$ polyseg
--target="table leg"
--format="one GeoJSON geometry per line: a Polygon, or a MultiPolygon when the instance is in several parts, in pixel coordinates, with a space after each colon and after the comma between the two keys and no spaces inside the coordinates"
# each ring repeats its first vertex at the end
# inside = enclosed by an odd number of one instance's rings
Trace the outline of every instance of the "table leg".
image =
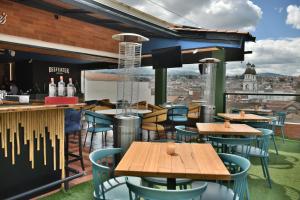
{"type": "Polygon", "coordinates": [[[167,189],[170,190],[176,190],[176,178],[167,178],[167,189]]]}

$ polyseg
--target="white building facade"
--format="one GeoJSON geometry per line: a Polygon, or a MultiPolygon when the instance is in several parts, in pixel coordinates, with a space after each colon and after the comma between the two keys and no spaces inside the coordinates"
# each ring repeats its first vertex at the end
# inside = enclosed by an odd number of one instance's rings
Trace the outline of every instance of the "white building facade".
{"type": "Polygon", "coordinates": [[[243,91],[246,92],[257,92],[257,85],[256,74],[255,65],[253,64],[248,63],[246,66],[246,69],[244,73],[244,79],[242,84],[243,86],[243,91]]]}

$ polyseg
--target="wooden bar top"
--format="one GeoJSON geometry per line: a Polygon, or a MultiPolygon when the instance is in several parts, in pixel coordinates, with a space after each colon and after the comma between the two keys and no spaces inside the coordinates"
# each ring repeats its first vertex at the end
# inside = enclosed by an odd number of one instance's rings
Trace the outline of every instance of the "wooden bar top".
{"type": "Polygon", "coordinates": [[[260,122],[267,122],[271,121],[271,119],[267,117],[257,115],[253,114],[246,114],[243,116],[241,116],[238,112],[237,114],[229,113],[218,113],[217,115],[224,118],[225,119],[227,119],[231,121],[243,121],[260,122]]]}
{"type": "Polygon", "coordinates": [[[44,110],[62,109],[73,108],[77,109],[80,108],[84,107],[87,104],[83,103],[78,103],[80,104],[66,104],[48,105],[44,105],[46,104],[40,105],[30,105],[32,104],[24,105],[0,105],[0,113],[15,112],[31,111],[44,110]]]}
{"type": "Polygon", "coordinates": [[[228,128],[225,127],[224,123],[196,123],[196,125],[198,129],[200,135],[237,135],[244,136],[255,135],[259,135],[263,134],[259,130],[245,124],[230,124],[230,127],[228,128]]]}
{"type": "Polygon", "coordinates": [[[229,172],[218,155],[210,144],[199,144],[179,143],[175,143],[175,154],[171,155],[167,154],[168,143],[146,142],[133,142],[128,150],[116,168],[114,173],[118,176],[124,175],[131,176],[147,176],[171,178],[183,178],[207,180],[230,180],[230,174],[229,172]]]}

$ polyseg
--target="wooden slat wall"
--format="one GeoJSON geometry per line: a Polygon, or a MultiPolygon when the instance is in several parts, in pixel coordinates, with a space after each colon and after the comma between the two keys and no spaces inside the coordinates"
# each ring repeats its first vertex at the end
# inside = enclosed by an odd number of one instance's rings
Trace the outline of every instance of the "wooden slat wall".
{"type": "Polygon", "coordinates": [[[8,158],[8,151],[11,151],[12,161],[12,165],[16,164],[15,163],[15,158],[16,154],[19,155],[23,152],[20,148],[20,142],[24,142],[24,144],[29,146],[29,160],[31,161],[31,165],[32,169],[39,163],[35,163],[34,151],[40,151],[41,143],[40,145],[40,140],[42,137],[43,145],[44,160],[43,164],[47,166],[47,157],[53,156],[53,169],[57,171],[57,164],[59,169],[62,170],[62,178],[65,178],[64,169],[64,109],[55,109],[53,110],[44,110],[26,111],[18,112],[0,113],[0,123],[1,127],[0,129],[1,139],[0,148],[4,148],[4,156],[8,158]],[[46,135],[48,134],[51,141],[51,145],[53,149],[53,153],[51,156],[46,150],[46,135]],[[59,163],[56,162],[56,143],[57,139],[59,142],[59,146],[60,154],[59,163]],[[24,129],[24,141],[20,141],[20,129],[24,129]],[[8,149],[8,143],[11,143],[11,149],[8,149]],[[15,152],[15,145],[17,148],[17,152],[15,152]],[[44,129],[47,127],[48,128],[48,132],[44,129]]]}

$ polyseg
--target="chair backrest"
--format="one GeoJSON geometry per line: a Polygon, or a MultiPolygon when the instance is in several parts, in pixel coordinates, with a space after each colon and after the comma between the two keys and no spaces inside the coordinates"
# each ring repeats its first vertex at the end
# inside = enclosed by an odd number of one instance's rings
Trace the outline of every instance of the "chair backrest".
{"type": "Polygon", "coordinates": [[[85,120],[89,123],[94,124],[98,124],[108,126],[113,125],[113,121],[111,117],[106,116],[106,115],[90,111],[86,111],[85,114],[85,120]]]}
{"type": "Polygon", "coordinates": [[[212,117],[215,123],[216,122],[223,122],[226,120],[223,118],[218,116],[214,116],[212,117]]]}
{"type": "Polygon", "coordinates": [[[272,127],[270,123],[268,122],[246,122],[246,124],[254,128],[260,128],[271,129],[272,127]]]}
{"type": "Polygon", "coordinates": [[[273,133],[273,130],[268,129],[258,128],[258,131],[259,129],[262,133],[262,137],[261,135],[258,139],[259,143],[258,141],[258,146],[261,150],[261,155],[266,156],[267,156],[269,149],[270,137],[273,133]]]}
{"type": "Polygon", "coordinates": [[[209,136],[208,138],[212,143],[212,145],[216,148],[218,152],[223,153],[232,153],[232,154],[236,153],[236,148],[238,145],[241,149],[240,153],[239,154],[244,157],[247,158],[248,158],[252,145],[253,144],[255,144],[256,140],[256,138],[254,137],[240,138],[216,137],[209,136]]]}
{"type": "Polygon", "coordinates": [[[156,105],[150,104],[147,105],[147,106],[149,110],[151,110],[153,112],[164,109],[164,108],[156,105]]]}
{"type": "Polygon", "coordinates": [[[179,142],[189,142],[189,143],[193,142],[197,142],[198,138],[199,138],[199,134],[198,134],[197,130],[192,130],[192,128],[190,128],[183,126],[175,126],[176,134],[176,141],[179,142]]]}
{"type": "Polygon", "coordinates": [[[154,111],[154,112],[143,115],[143,119],[142,122],[145,123],[154,123],[163,122],[167,120],[167,111],[169,110],[165,109],[161,109],[161,110],[154,111]]]}
{"type": "Polygon", "coordinates": [[[243,199],[246,194],[248,190],[247,172],[250,168],[250,164],[251,165],[249,160],[240,156],[230,154],[226,154],[220,153],[219,156],[229,170],[231,174],[231,177],[234,182],[233,184],[234,198],[232,199],[243,199]]]}
{"type": "Polygon", "coordinates": [[[189,113],[200,113],[201,106],[200,105],[190,104],[188,107],[189,113]]]}
{"type": "Polygon", "coordinates": [[[183,105],[177,105],[172,107],[168,110],[168,114],[169,116],[180,115],[185,115],[185,117],[188,113],[188,107],[183,105]]]}
{"type": "Polygon", "coordinates": [[[145,101],[139,101],[139,102],[132,104],[132,108],[141,109],[147,109],[147,102],[145,101]]]}
{"type": "Polygon", "coordinates": [[[239,113],[240,111],[240,109],[236,108],[232,107],[234,108],[231,108],[231,113],[239,113]]]}
{"type": "Polygon", "coordinates": [[[110,178],[114,178],[115,160],[114,155],[122,153],[122,149],[120,148],[109,148],[107,149],[103,149],[97,150],[93,152],[89,155],[89,158],[92,164],[93,183],[95,192],[94,193],[98,200],[99,199],[105,199],[105,195],[106,189],[103,184],[105,181],[109,181],[110,178]]]}
{"type": "Polygon", "coordinates": [[[277,112],[276,115],[278,124],[283,125],[284,125],[286,117],[286,112],[277,112]]]}
{"type": "Polygon", "coordinates": [[[126,183],[129,190],[129,194],[130,200],[133,200],[141,198],[149,200],[184,200],[197,199],[201,199],[201,196],[206,189],[207,187],[207,183],[206,183],[199,187],[191,189],[179,190],[164,190],[151,188],[138,185],[132,183],[127,179],[126,178],[126,183]]]}
{"type": "Polygon", "coordinates": [[[78,111],[74,109],[66,109],[65,112],[65,133],[75,132],[76,131],[80,131],[81,129],[81,111],[78,111]]]}
{"type": "Polygon", "coordinates": [[[201,106],[197,104],[190,104],[188,107],[188,115],[189,117],[192,116],[195,118],[199,118],[200,116],[200,114],[201,106]]]}

